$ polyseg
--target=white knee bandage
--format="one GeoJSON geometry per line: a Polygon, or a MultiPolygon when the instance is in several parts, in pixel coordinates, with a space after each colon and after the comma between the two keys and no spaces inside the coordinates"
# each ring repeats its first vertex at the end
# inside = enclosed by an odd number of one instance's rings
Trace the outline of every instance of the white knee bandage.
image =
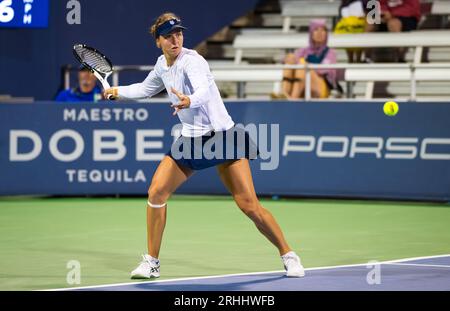
{"type": "Polygon", "coordinates": [[[148,206],[152,207],[153,208],[160,208],[165,207],[167,203],[159,204],[152,204],[149,200],[148,202],[148,206]]]}

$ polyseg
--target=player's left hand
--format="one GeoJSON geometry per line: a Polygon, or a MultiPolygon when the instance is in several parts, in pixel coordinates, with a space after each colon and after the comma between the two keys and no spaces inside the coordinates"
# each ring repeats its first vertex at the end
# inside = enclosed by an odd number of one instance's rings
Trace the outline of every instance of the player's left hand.
{"type": "Polygon", "coordinates": [[[189,97],[179,92],[172,87],[171,90],[171,92],[175,94],[178,98],[179,99],[179,103],[175,105],[171,105],[171,107],[175,109],[173,115],[175,115],[182,109],[190,108],[189,107],[191,102],[189,97]]]}
{"type": "Polygon", "coordinates": [[[118,91],[117,87],[114,87],[104,90],[103,95],[104,99],[114,99],[118,98],[118,91]]]}

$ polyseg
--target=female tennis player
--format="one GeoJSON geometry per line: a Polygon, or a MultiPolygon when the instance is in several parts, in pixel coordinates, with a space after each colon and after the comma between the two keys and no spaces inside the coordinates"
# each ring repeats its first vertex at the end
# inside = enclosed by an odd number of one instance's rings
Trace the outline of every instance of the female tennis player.
{"type": "Polygon", "coordinates": [[[158,59],[154,68],[143,82],[126,86],[113,87],[105,91],[105,96],[110,94],[118,98],[144,98],[154,96],[165,88],[169,95],[172,105],[182,124],[181,135],[159,165],[153,177],[148,191],[147,224],[148,254],[143,255],[143,259],[139,266],[130,273],[132,278],[148,278],[160,276],[160,266],[159,255],[163,233],[166,222],[167,201],[173,192],[197,170],[215,166],[222,181],[233,197],[239,208],[253,221],[260,232],[277,247],[286,270],[286,276],[297,277],[304,277],[304,269],[299,258],[287,243],[279,226],[270,212],[261,206],[256,195],[248,160],[256,157],[254,144],[247,132],[238,130],[224,105],[206,60],[195,51],[183,47],[183,27],[179,18],[174,13],[165,13],[158,17],[150,30],[163,54],[158,59]],[[233,156],[211,158],[203,156],[193,158],[194,150],[201,150],[212,139],[223,138],[219,146],[225,149],[234,148],[233,156]],[[231,142],[229,137],[236,137],[233,133],[244,134],[245,140],[235,139],[231,142]],[[173,148],[181,145],[181,149],[173,148]]]}

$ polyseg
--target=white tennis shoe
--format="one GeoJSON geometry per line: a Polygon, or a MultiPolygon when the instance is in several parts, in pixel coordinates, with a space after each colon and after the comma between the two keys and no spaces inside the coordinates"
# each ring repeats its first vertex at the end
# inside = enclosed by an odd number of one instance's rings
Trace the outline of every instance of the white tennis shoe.
{"type": "Polygon", "coordinates": [[[291,251],[282,256],[281,256],[286,272],[286,276],[291,277],[301,277],[305,276],[305,273],[304,268],[301,263],[301,261],[299,257],[295,252],[291,251]]]}
{"type": "Polygon", "coordinates": [[[136,269],[131,272],[131,278],[134,279],[145,279],[156,278],[160,277],[160,261],[157,259],[152,257],[152,256],[145,254],[146,255],[142,255],[143,259],[142,261],[136,269]]]}

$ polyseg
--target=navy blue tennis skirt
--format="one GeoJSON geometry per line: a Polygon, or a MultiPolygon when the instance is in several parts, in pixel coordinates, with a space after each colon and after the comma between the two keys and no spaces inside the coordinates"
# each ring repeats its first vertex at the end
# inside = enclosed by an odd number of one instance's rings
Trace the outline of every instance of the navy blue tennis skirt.
{"type": "Polygon", "coordinates": [[[166,154],[176,161],[176,163],[194,170],[199,170],[218,165],[230,161],[246,158],[251,160],[256,159],[259,154],[259,150],[247,131],[241,127],[235,126],[226,131],[212,131],[202,136],[196,137],[188,137],[180,136],[174,143],[171,148],[166,154]]]}

